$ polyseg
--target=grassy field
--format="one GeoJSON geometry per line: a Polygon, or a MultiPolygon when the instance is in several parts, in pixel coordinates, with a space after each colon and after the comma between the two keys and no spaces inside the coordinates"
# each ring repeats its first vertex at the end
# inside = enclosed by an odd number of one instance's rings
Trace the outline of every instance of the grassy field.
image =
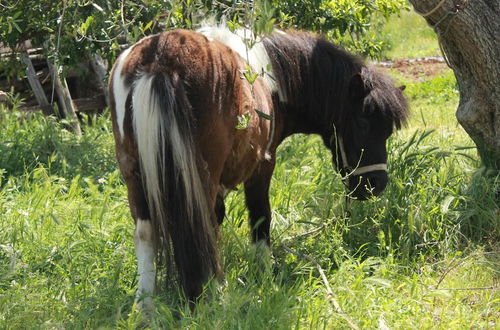
{"type": "MultiPolygon", "coordinates": [[[[447,71],[442,74],[415,80],[393,71],[395,78],[406,85],[413,115],[408,127],[394,135],[389,142],[391,183],[383,195],[370,201],[346,203],[340,176],[333,171],[330,156],[317,137],[296,136],[286,141],[279,150],[279,163],[272,181],[273,224],[272,229],[272,256],[266,257],[250,245],[242,191],[232,192],[226,200],[227,218],[223,224],[220,248],[225,271],[225,283],[221,286],[211,283],[206,290],[206,296],[193,312],[180,298],[175,285],[162,289],[156,298],[156,308],[147,322],[133,307],[137,278],[132,234],[133,224],[127,205],[126,191],[115,163],[109,115],[94,118],[80,139],[66,131],[64,125],[37,114],[25,117],[10,109],[2,109],[0,116],[0,329],[37,328],[138,328],[246,329],[333,328],[496,328],[500,313],[499,275],[500,269],[499,178],[491,177],[481,169],[473,145],[454,118],[458,97],[453,73],[447,71]]],[[[413,30],[411,40],[418,40],[429,33],[420,21],[414,22],[414,15],[407,14],[391,23],[396,31],[402,29],[410,18],[413,30]]],[[[426,46],[422,53],[393,48],[393,56],[420,56],[433,47],[426,46]]]]}
{"type": "Polygon", "coordinates": [[[427,26],[423,18],[413,12],[403,12],[400,17],[394,17],[382,27],[382,40],[390,45],[389,50],[384,55],[389,58],[411,58],[431,56],[441,56],[441,55],[434,31],[427,26]]]}

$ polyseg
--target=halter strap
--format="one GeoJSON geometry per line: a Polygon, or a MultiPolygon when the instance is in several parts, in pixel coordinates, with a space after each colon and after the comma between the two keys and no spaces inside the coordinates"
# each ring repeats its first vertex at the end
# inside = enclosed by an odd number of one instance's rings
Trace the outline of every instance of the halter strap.
{"type": "Polygon", "coordinates": [[[351,171],[351,175],[355,176],[363,174],[374,171],[387,171],[387,164],[385,163],[377,163],[379,164],[375,164],[361,167],[356,168],[352,173],[351,171]]]}
{"type": "Polygon", "coordinates": [[[349,165],[346,154],[342,137],[338,137],[338,143],[343,164],[343,167],[349,171],[348,175],[346,176],[356,176],[375,171],[387,171],[387,164],[385,163],[379,163],[360,167],[356,167],[353,171],[349,165]]]}

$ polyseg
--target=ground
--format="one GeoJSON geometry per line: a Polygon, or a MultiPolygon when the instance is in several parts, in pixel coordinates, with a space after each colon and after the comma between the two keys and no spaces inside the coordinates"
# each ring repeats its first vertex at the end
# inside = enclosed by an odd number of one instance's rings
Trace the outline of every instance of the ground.
{"type": "Polygon", "coordinates": [[[431,79],[440,74],[446,72],[449,68],[442,57],[423,57],[425,58],[401,59],[397,59],[393,61],[387,61],[377,62],[376,65],[382,69],[388,71],[391,69],[397,71],[406,79],[413,82],[417,82],[431,79]]]}

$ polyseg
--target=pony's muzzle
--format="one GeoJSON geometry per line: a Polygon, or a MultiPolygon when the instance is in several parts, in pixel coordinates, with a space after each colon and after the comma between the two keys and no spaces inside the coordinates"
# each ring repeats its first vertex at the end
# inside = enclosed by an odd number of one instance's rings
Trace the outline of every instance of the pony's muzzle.
{"type": "Polygon", "coordinates": [[[366,200],[373,197],[381,194],[385,189],[388,183],[388,176],[386,171],[382,170],[373,171],[359,175],[353,175],[348,178],[348,188],[350,192],[351,197],[358,200],[366,200]]]}

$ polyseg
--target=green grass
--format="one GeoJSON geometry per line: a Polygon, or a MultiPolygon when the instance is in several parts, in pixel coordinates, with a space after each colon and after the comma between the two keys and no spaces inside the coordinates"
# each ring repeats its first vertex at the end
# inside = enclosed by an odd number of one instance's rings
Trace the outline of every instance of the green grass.
{"type": "Polygon", "coordinates": [[[383,26],[381,39],[387,46],[388,50],[385,51],[383,57],[390,59],[423,57],[428,56],[441,56],[435,33],[427,24],[424,19],[413,11],[403,12],[400,17],[393,18],[383,26]]]}
{"type": "Polygon", "coordinates": [[[498,289],[500,262],[500,203],[498,199],[500,179],[482,171],[473,145],[454,118],[458,98],[456,84],[451,71],[441,75],[416,83],[395,74],[397,81],[406,84],[413,114],[408,127],[394,135],[389,141],[391,182],[384,194],[370,201],[345,203],[340,176],[332,169],[331,158],[318,137],[298,135],[286,140],[279,150],[279,163],[272,181],[271,196],[273,215],[271,257],[251,246],[242,191],[231,192],[226,201],[227,217],[221,229],[220,251],[225,271],[225,284],[210,283],[195,311],[191,311],[181,298],[175,285],[161,289],[155,298],[156,308],[147,319],[133,308],[137,278],[132,234],[134,225],[127,206],[126,189],[116,168],[109,115],[93,118],[82,137],[75,137],[59,123],[40,114],[22,115],[13,109],[2,109],[0,115],[0,329],[37,328],[155,328],[230,329],[349,328],[351,323],[360,328],[497,328],[500,315],[500,295],[498,289]],[[305,256],[314,259],[324,272],[342,312],[337,312],[317,268],[305,256]],[[303,256],[298,257],[288,252],[283,245],[303,256]],[[322,229],[305,236],[298,235],[318,228],[322,229]]]}

